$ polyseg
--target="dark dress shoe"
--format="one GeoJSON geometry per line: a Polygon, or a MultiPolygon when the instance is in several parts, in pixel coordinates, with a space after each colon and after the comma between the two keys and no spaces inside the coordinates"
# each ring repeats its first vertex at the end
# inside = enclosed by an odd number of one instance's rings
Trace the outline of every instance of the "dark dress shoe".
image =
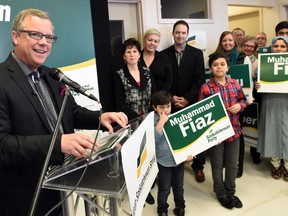
{"type": "Polygon", "coordinates": [[[195,172],[195,177],[196,181],[200,183],[205,181],[205,176],[203,170],[197,170],[193,171],[195,172]]]}
{"type": "Polygon", "coordinates": [[[243,206],[242,202],[241,201],[237,196],[233,195],[229,196],[228,196],[234,204],[234,207],[237,208],[242,208],[243,206]]]}
{"type": "Polygon", "coordinates": [[[158,216],[168,216],[167,212],[160,212],[162,213],[158,213],[158,216]]]}
{"type": "Polygon", "coordinates": [[[260,157],[255,156],[251,158],[253,158],[253,163],[256,164],[260,164],[261,162],[261,161],[260,157]]]}
{"type": "Polygon", "coordinates": [[[250,147],[250,154],[252,158],[254,164],[259,164],[261,163],[261,159],[260,158],[261,155],[258,151],[257,153],[257,148],[253,147],[250,147]]]}
{"type": "Polygon", "coordinates": [[[222,198],[218,198],[218,200],[222,206],[228,209],[233,209],[231,208],[235,207],[234,203],[232,199],[228,197],[224,197],[222,198]]]}
{"type": "Polygon", "coordinates": [[[155,203],[155,202],[154,198],[150,192],[149,193],[146,199],[146,202],[151,205],[155,203]]]}
{"type": "Polygon", "coordinates": [[[176,207],[173,211],[176,216],[184,216],[185,214],[185,210],[183,209],[177,208],[176,207]]]}

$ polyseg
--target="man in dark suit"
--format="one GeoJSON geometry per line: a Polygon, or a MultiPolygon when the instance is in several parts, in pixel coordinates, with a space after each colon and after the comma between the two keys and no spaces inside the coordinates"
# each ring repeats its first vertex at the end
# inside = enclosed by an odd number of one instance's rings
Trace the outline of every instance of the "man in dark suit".
{"type": "MultiPolygon", "coordinates": [[[[194,47],[190,46],[186,43],[189,31],[189,27],[188,23],[183,20],[179,20],[174,24],[172,32],[174,40],[174,44],[161,52],[168,55],[171,62],[173,73],[173,81],[171,91],[173,95],[173,102],[172,112],[175,112],[197,102],[199,97],[199,91],[202,85],[205,81],[205,75],[203,53],[202,51],[194,47]]],[[[192,167],[195,173],[195,177],[197,182],[201,182],[205,181],[205,176],[203,171],[205,162],[205,158],[204,153],[200,153],[193,160],[192,167]]]]}
{"type": "MultiPolygon", "coordinates": [[[[55,125],[64,97],[61,92],[65,86],[54,80],[46,73],[49,69],[43,65],[50,53],[53,43],[57,39],[53,32],[53,25],[47,13],[36,9],[28,9],[20,12],[14,20],[12,34],[14,49],[4,62],[0,64],[0,188],[0,216],[11,216],[28,215],[35,189],[48,151],[55,125]]],[[[98,128],[100,113],[96,111],[91,111],[76,104],[73,97],[69,95],[58,134],[49,164],[59,165],[63,163],[64,154],[71,154],[79,158],[90,156],[86,149],[92,149],[94,139],[86,134],[74,133],[74,128],[93,129],[98,128]]],[[[35,215],[43,215],[59,201],[59,192],[42,188],[35,215]]],[[[101,124],[112,132],[111,122],[117,122],[120,126],[125,127],[128,118],[122,113],[108,113],[101,114],[101,124]]],[[[59,215],[59,211],[53,211],[52,215],[59,215]]]]}

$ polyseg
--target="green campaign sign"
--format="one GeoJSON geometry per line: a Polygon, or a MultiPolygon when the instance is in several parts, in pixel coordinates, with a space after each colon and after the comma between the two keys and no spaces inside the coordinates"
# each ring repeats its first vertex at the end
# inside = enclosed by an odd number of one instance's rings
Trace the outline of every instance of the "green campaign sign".
{"type": "Polygon", "coordinates": [[[260,47],[259,49],[259,53],[271,53],[271,47],[270,46],[268,47],[260,47]]]}
{"type": "Polygon", "coordinates": [[[257,147],[258,141],[258,121],[259,117],[258,113],[259,111],[258,107],[258,103],[252,103],[244,109],[243,114],[243,120],[241,123],[243,129],[243,133],[245,144],[249,145],[250,146],[257,147]]]}
{"type": "Polygon", "coordinates": [[[260,88],[257,92],[278,93],[288,93],[288,53],[264,53],[259,55],[258,76],[258,82],[260,82],[260,88]]]}
{"type": "Polygon", "coordinates": [[[237,80],[243,89],[249,89],[252,87],[251,82],[251,76],[249,66],[248,64],[239,64],[241,65],[236,65],[230,66],[228,71],[227,74],[229,76],[232,78],[237,80]]]}
{"type": "Polygon", "coordinates": [[[191,155],[194,156],[202,152],[220,142],[234,135],[234,131],[227,113],[219,93],[211,96],[169,116],[169,118],[164,127],[164,133],[167,139],[176,162],[178,164],[186,160],[187,156],[191,155]]]}
{"type": "MultiPolygon", "coordinates": [[[[241,86],[245,95],[245,96],[249,102],[250,102],[254,101],[252,100],[253,96],[252,95],[253,85],[251,77],[250,66],[249,64],[241,64],[237,65],[234,65],[229,67],[229,69],[227,73],[227,76],[237,80],[241,86]]],[[[205,71],[205,75],[206,83],[212,76],[212,74],[209,69],[205,71]]]]}

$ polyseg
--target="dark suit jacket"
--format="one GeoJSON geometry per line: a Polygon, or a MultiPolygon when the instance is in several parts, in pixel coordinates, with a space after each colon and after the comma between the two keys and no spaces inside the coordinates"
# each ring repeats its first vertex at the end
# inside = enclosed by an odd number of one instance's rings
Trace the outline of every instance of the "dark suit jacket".
{"type": "MultiPolygon", "coordinates": [[[[202,85],[205,81],[205,76],[204,63],[203,52],[200,50],[191,46],[187,45],[186,46],[182,56],[181,61],[179,67],[178,65],[176,57],[174,45],[173,45],[162,51],[164,53],[169,57],[172,66],[173,74],[173,81],[171,89],[171,93],[176,96],[183,97],[189,102],[188,106],[198,101],[199,97],[199,92],[202,85]]],[[[178,111],[174,107],[173,112],[178,111]]]]}
{"type": "MultiPolygon", "coordinates": [[[[32,199],[52,137],[52,133],[40,102],[28,81],[26,76],[14,59],[11,54],[6,61],[0,64],[0,216],[13,215],[27,215],[31,204],[32,199]]],[[[97,128],[98,122],[99,112],[93,112],[79,106],[75,102],[72,96],[69,96],[62,119],[62,125],[65,133],[73,133],[75,128],[84,128],[88,129],[97,128]]],[[[42,70],[44,74],[44,78],[51,93],[51,97],[54,103],[56,111],[59,113],[64,97],[59,95],[63,85],[50,77],[47,72],[49,68],[42,66],[37,70],[42,70]]],[[[59,193],[55,191],[42,189],[38,204],[36,215],[43,215],[59,200],[59,193]]],[[[51,157],[50,164],[61,164],[63,161],[63,156],[60,145],[61,135],[58,135],[51,157]]]]}

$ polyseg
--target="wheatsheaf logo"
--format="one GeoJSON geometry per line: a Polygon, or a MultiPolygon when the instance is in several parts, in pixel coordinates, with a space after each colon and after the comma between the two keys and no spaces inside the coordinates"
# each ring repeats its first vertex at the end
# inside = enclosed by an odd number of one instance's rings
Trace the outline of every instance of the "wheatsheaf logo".
{"type": "Polygon", "coordinates": [[[142,165],[143,165],[147,157],[147,153],[146,136],[146,132],[145,132],[143,137],[142,140],[140,147],[139,154],[137,160],[137,178],[139,178],[140,177],[142,165]]]}
{"type": "Polygon", "coordinates": [[[193,46],[195,46],[196,42],[196,35],[192,35],[194,36],[189,37],[187,41],[188,45],[193,46]]]}
{"type": "Polygon", "coordinates": [[[214,134],[213,130],[210,130],[208,135],[206,136],[208,143],[214,141],[215,140],[216,141],[217,140],[217,136],[214,134]]]}

